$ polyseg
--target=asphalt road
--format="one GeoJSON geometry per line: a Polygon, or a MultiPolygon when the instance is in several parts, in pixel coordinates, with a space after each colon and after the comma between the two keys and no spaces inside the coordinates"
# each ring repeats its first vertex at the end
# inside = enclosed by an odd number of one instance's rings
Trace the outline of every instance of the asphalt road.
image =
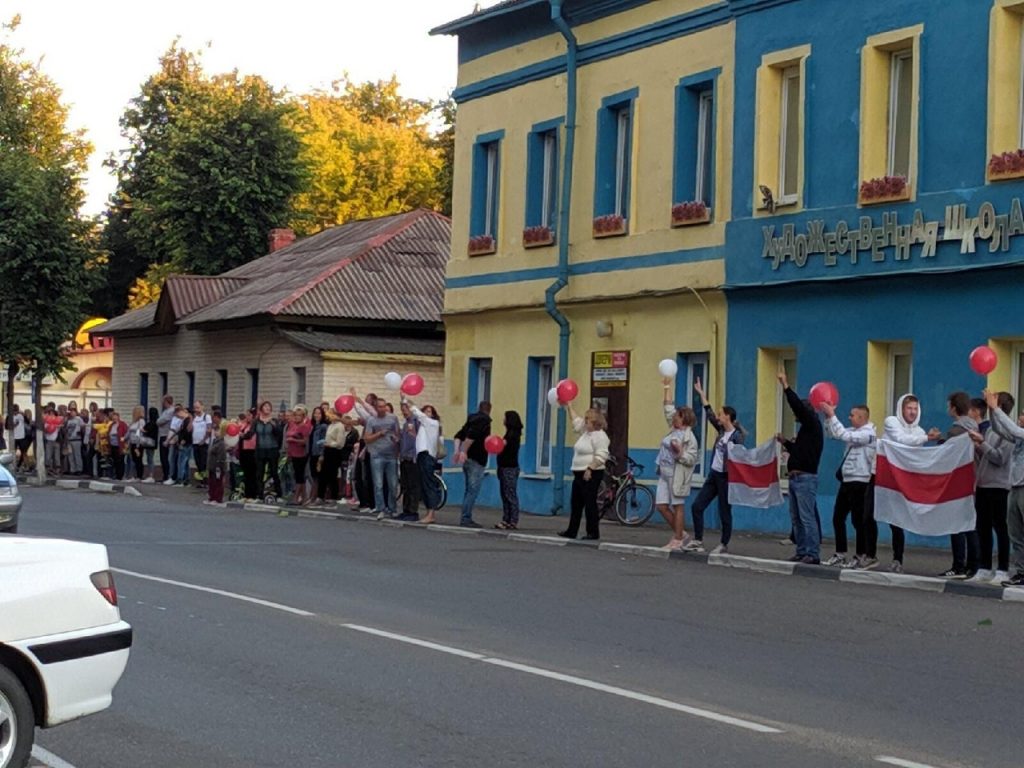
{"type": "Polygon", "coordinates": [[[1019,695],[1024,679],[1024,606],[995,601],[744,572],[723,568],[419,530],[258,514],[46,489],[27,489],[21,532],[106,542],[118,577],[122,614],[137,630],[131,661],[108,712],[39,735],[39,744],[77,768],[348,766],[687,766],[772,768],[776,766],[1022,766],[1019,695]]]}

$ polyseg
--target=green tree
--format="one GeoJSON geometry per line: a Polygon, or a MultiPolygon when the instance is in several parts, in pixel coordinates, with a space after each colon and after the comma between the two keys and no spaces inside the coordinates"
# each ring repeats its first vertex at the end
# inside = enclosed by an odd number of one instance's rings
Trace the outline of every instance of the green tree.
{"type": "Polygon", "coordinates": [[[117,165],[118,185],[108,216],[112,271],[122,278],[116,288],[127,302],[127,288],[153,264],[169,264],[176,271],[203,274],[217,274],[265,254],[268,230],[287,221],[291,199],[301,187],[305,176],[298,137],[290,121],[294,112],[278,92],[258,76],[241,76],[237,71],[213,76],[205,74],[198,54],[180,49],[176,42],[160,59],[160,68],[144,84],[121,118],[122,133],[128,144],[117,165]]]}
{"type": "Polygon", "coordinates": [[[332,91],[318,91],[298,97],[295,101],[297,114],[296,123],[301,133],[304,159],[311,175],[308,185],[295,199],[292,225],[300,235],[353,220],[392,214],[418,207],[442,208],[444,204],[443,153],[430,133],[431,103],[402,97],[397,80],[393,76],[390,80],[357,84],[345,80],[335,83],[332,91]]]}
{"type": "Polygon", "coordinates": [[[77,215],[83,198],[80,180],[91,148],[80,133],[67,128],[67,108],[62,104],[60,91],[37,67],[24,59],[23,52],[8,42],[19,21],[17,17],[0,29],[0,233],[0,356],[8,370],[8,404],[13,396],[14,375],[20,370],[30,371],[38,378],[59,374],[70,366],[61,349],[85,317],[85,308],[98,260],[93,224],[77,215]]]}
{"type": "Polygon", "coordinates": [[[439,154],[441,159],[441,166],[438,182],[440,187],[442,200],[441,211],[447,216],[451,216],[452,212],[453,179],[455,144],[456,103],[450,96],[437,104],[434,109],[442,121],[443,129],[433,138],[433,146],[439,154]]]}

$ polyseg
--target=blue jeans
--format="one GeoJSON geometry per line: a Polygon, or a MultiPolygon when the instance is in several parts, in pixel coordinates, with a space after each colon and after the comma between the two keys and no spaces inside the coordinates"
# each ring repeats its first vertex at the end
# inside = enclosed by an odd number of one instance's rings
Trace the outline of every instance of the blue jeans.
{"type": "Polygon", "coordinates": [[[175,476],[175,480],[179,483],[187,485],[190,479],[190,468],[189,464],[193,454],[193,450],[192,446],[178,446],[175,450],[177,470],[175,476]]]}
{"type": "Polygon", "coordinates": [[[794,529],[797,549],[796,554],[800,556],[809,556],[816,559],[820,559],[820,549],[821,537],[816,514],[816,496],[818,481],[817,475],[807,474],[800,474],[789,477],[789,505],[791,520],[794,529]]]}
{"type": "Polygon", "coordinates": [[[471,459],[467,458],[463,466],[465,485],[465,490],[460,522],[465,523],[472,522],[472,512],[483,481],[486,467],[471,459]]]}
{"type": "Polygon", "coordinates": [[[373,481],[375,507],[378,512],[385,511],[391,514],[395,514],[395,503],[398,491],[398,462],[397,457],[379,457],[371,454],[371,469],[373,481]],[[388,494],[385,500],[385,482],[387,482],[388,494]]]}

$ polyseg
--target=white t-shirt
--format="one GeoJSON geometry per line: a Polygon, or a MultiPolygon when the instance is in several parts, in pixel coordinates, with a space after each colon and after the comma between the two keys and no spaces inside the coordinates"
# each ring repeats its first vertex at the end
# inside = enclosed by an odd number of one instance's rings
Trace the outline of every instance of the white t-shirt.
{"type": "Polygon", "coordinates": [[[722,433],[716,442],[715,449],[713,455],[712,470],[720,472],[725,472],[725,467],[723,457],[727,451],[729,443],[736,429],[732,429],[722,433]]]}
{"type": "Polygon", "coordinates": [[[202,415],[193,417],[192,425],[193,445],[200,445],[206,442],[208,429],[212,422],[211,418],[209,414],[203,413],[202,415]]]}
{"type": "Polygon", "coordinates": [[[13,415],[13,436],[15,440],[22,440],[25,436],[25,427],[24,416],[19,412],[13,415]]]}
{"type": "Polygon", "coordinates": [[[436,457],[437,446],[440,433],[440,422],[429,417],[418,408],[413,405],[412,410],[413,415],[419,420],[419,428],[416,435],[416,449],[417,455],[423,451],[427,451],[431,457],[436,457]]]}

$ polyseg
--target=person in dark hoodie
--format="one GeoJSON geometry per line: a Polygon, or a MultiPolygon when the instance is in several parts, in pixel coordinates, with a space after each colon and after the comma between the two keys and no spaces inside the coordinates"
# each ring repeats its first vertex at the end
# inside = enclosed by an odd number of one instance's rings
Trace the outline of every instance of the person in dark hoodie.
{"type": "Polygon", "coordinates": [[[478,528],[482,527],[472,519],[473,508],[481,486],[488,461],[488,455],[485,449],[485,439],[491,434],[491,403],[482,400],[476,413],[470,415],[467,421],[455,435],[455,454],[454,463],[463,467],[465,482],[465,490],[460,522],[461,527],[478,528]]]}
{"type": "Polygon", "coordinates": [[[796,552],[791,561],[816,565],[820,564],[821,536],[816,508],[816,498],[818,482],[818,470],[824,442],[823,427],[818,415],[808,400],[801,399],[790,387],[785,371],[779,371],[777,378],[782,387],[787,402],[799,425],[795,438],[790,439],[778,434],[777,438],[789,454],[787,465],[789,484],[789,504],[791,520],[796,536],[796,552]]]}
{"type": "MultiPolygon", "coordinates": [[[[955,420],[945,434],[935,427],[928,431],[928,438],[940,445],[954,437],[978,431],[978,422],[969,416],[970,397],[966,392],[958,391],[950,394],[947,399],[948,413],[955,420]]],[[[968,537],[966,533],[955,533],[950,535],[950,540],[952,555],[952,567],[939,575],[940,578],[966,579],[975,575],[968,567],[970,562],[976,573],[977,552],[968,552],[968,537]]]]}
{"type": "Polygon", "coordinates": [[[212,441],[207,452],[207,476],[208,498],[202,503],[216,506],[224,506],[224,488],[227,469],[227,447],[225,443],[223,431],[226,426],[222,425],[212,429],[212,441]]]}

